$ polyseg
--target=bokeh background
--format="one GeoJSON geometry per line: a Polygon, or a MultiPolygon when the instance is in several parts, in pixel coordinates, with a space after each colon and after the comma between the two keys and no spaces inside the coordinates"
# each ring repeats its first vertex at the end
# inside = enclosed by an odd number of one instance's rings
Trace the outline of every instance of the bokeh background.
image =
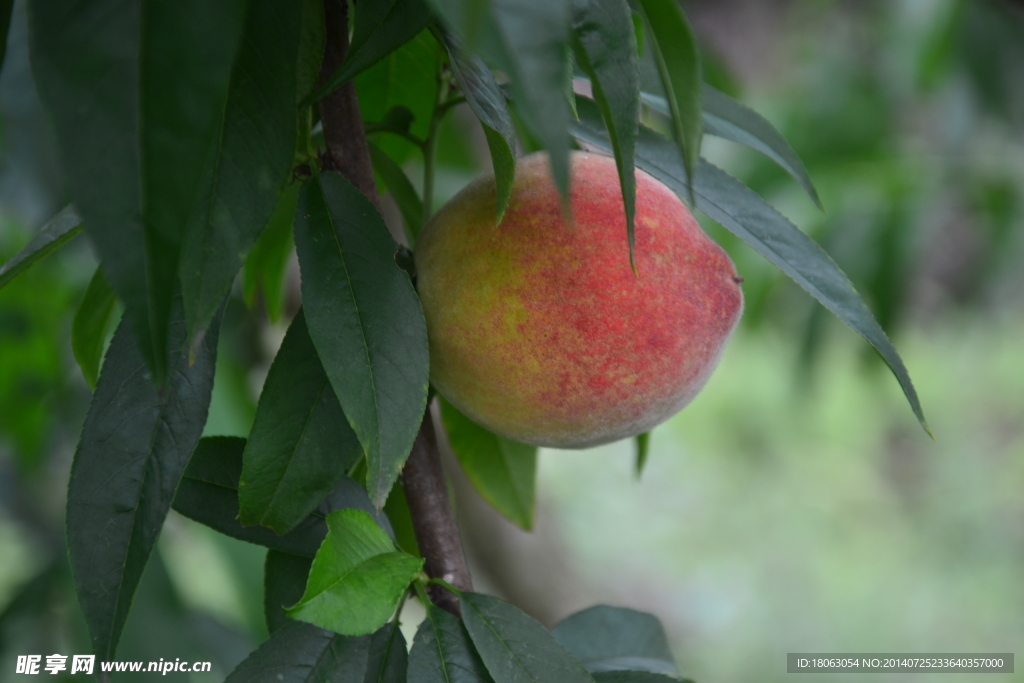
{"type": "MultiPolygon", "coordinates": [[[[536,529],[528,535],[496,516],[449,467],[477,587],[509,598],[550,626],[571,612],[599,601],[652,611],[664,621],[683,672],[699,681],[785,680],[785,652],[1024,652],[1024,70],[1024,3],[996,0],[692,0],[683,3],[703,44],[707,81],[752,106],[779,127],[805,161],[827,211],[819,212],[789,177],[751,151],[707,137],[704,154],[753,187],[824,245],[850,276],[903,353],[936,438],[933,442],[916,423],[892,376],[868,347],[766,262],[715,225],[705,226],[731,253],[745,282],[746,314],[714,377],[693,404],[653,433],[649,463],[638,480],[629,442],[582,452],[541,451],[536,529]]],[[[0,291],[0,680],[12,680],[17,654],[88,653],[86,631],[70,586],[63,540],[64,491],[77,436],[90,396],[69,348],[70,321],[96,261],[80,238],[0,291]]],[[[173,513],[136,599],[119,655],[125,659],[212,659],[217,681],[266,636],[262,615],[262,550],[218,535],[173,513]]],[[[36,97],[27,56],[24,9],[18,2],[0,82],[0,263],[16,253],[67,199],[49,128],[36,97]]],[[[207,434],[247,434],[259,388],[288,321],[271,324],[259,305],[250,311],[238,290],[228,307],[207,434]]],[[[446,125],[439,153],[438,200],[444,200],[490,163],[470,114],[456,110],[446,125]]],[[[957,681],[1024,681],[1024,661],[1015,675],[960,675],[957,681]]],[[[293,267],[287,283],[286,309],[296,306],[298,272],[293,267]]],[[[409,635],[419,617],[413,604],[404,618],[409,635]]],[[[842,679],[805,674],[801,681],[842,679]]],[[[417,179],[417,160],[406,168],[417,179]]]]}

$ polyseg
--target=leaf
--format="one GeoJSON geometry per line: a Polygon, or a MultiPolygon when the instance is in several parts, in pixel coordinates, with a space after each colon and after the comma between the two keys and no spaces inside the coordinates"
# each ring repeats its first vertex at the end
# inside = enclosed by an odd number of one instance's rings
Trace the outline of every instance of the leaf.
{"type": "MultiPolygon", "coordinates": [[[[33,0],[29,3],[32,65],[41,98],[52,119],[66,180],[106,276],[126,308],[126,316],[139,342],[139,349],[158,387],[168,381],[169,330],[179,271],[179,258],[195,197],[201,192],[227,101],[229,81],[245,18],[245,0],[146,3],[144,12],[141,0],[33,0]]],[[[211,319],[222,299],[223,291],[204,300],[207,320],[211,319]]],[[[185,311],[193,311],[192,283],[185,282],[185,311]]]]}
{"type": "Polygon", "coordinates": [[[699,160],[702,132],[701,78],[700,57],[695,36],[682,10],[676,0],[638,0],[646,22],[646,32],[666,96],[672,120],[672,132],[681,154],[687,174],[687,191],[685,195],[695,203],[694,190],[688,179],[693,178],[699,160]]]}
{"type": "MultiPolygon", "coordinates": [[[[819,208],[823,208],[818,195],[800,158],[779,132],[762,116],[721,92],[705,84],[702,88],[703,122],[704,133],[709,134],[741,144],[760,152],[775,162],[800,184],[819,208]]],[[[643,102],[666,115],[670,115],[667,101],[662,97],[648,93],[640,93],[643,102]]]]}
{"type": "Polygon", "coordinates": [[[233,538],[299,556],[313,558],[327,533],[325,518],[331,511],[350,508],[359,509],[371,514],[385,532],[392,534],[390,524],[384,515],[374,515],[374,509],[362,487],[353,479],[343,478],[318,508],[290,532],[281,537],[266,527],[243,527],[238,520],[238,484],[242,468],[242,457],[247,440],[235,437],[208,437],[202,439],[191,458],[173,502],[173,507],[177,512],[233,538]]]}
{"type": "Polygon", "coordinates": [[[465,627],[457,617],[433,605],[428,605],[425,618],[418,628],[409,657],[408,683],[492,683],[492,679],[474,648],[465,627]]]}
{"type": "Polygon", "coordinates": [[[300,33],[297,66],[296,105],[301,110],[301,103],[311,97],[319,78],[326,39],[326,32],[323,0],[303,0],[302,17],[302,28],[300,33]]]}
{"type": "Polygon", "coordinates": [[[384,508],[384,512],[393,529],[396,545],[403,551],[415,557],[421,557],[409,508],[403,485],[399,483],[390,494],[384,508]]]}
{"type": "Polygon", "coordinates": [[[284,284],[289,258],[294,248],[293,225],[298,196],[301,185],[294,182],[284,190],[267,226],[250,251],[243,269],[243,292],[246,303],[250,308],[254,305],[257,289],[261,291],[268,316],[273,324],[281,318],[284,302],[284,284]]]}
{"type": "Polygon", "coordinates": [[[573,0],[574,51],[578,65],[590,78],[594,97],[609,135],[618,171],[626,221],[630,266],[636,271],[634,255],[634,226],[636,195],[634,157],[640,110],[639,73],[637,47],[629,6],[626,0],[573,0]]]}
{"type": "Polygon", "coordinates": [[[301,599],[312,563],[310,558],[302,557],[272,549],[267,551],[264,572],[264,614],[268,630],[271,634],[294,622],[285,615],[285,606],[294,604],[301,599]]]}
{"type": "Polygon", "coordinates": [[[396,619],[385,625],[371,636],[367,668],[363,683],[406,683],[408,653],[406,641],[396,619]]]}
{"type": "Polygon", "coordinates": [[[648,457],[649,447],[650,432],[646,432],[635,436],[636,450],[636,463],[635,467],[637,479],[639,478],[644,468],[648,457]]]}
{"type": "Polygon", "coordinates": [[[458,38],[450,32],[442,31],[442,37],[450,58],[451,67],[460,89],[466,97],[468,105],[482,124],[491,157],[496,184],[496,224],[500,224],[510,201],[514,181],[516,138],[514,124],[505,97],[492,72],[480,58],[465,52],[458,38]]]}
{"type": "Polygon", "coordinates": [[[90,388],[95,389],[108,328],[116,303],[116,296],[103,274],[101,269],[97,269],[91,279],[84,295],[73,317],[71,331],[71,344],[74,355],[90,388]]]}
{"type": "Polygon", "coordinates": [[[250,0],[243,36],[232,74],[227,103],[197,200],[193,205],[188,229],[182,247],[180,270],[190,338],[200,333],[232,285],[246,255],[272,217],[291,173],[297,130],[296,100],[298,59],[304,2],[271,0],[250,0]]]}
{"type": "Polygon", "coordinates": [[[423,207],[422,202],[405,173],[396,163],[374,144],[370,143],[369,148],[370,155],[375,170],[383,180],[395,201],[402,215],[410,247],[415,245],[415,241],[423,224],[423,207]]]}
{"type": "Polygon", "coordinates": [[[335,90],[412,39],[429,24],[432,18],[431,12],[423,0],[363,0],[355,5],[355,25],[351,44],[345,59],[336,73],[302,105],[308,105],[335,90]]]}
{"type": "Polygon", "coordinates": [[[16,277],[36,263],[58,249],[82,231],[82,221],[74,205],[68,205],[46,223],[20,252],[0,267],[0,289],[16,277]]]}
{"type": "Polygon", "coordinates": [[[509,75],[517,110],[548,152],[554,181],[566,204],[569,196],[569,136],[565,127],[570,117],[564,87],[569,51],[568,30],[569,0],[493,0],[492,5],[499,38],[486,40],[481,46],[482,55],[509,75]]]}
{"type": "Polygon", "coordinates": [[[224,683],[362,683],[368,655],[369,637],[355,638],[340,636],[304,623],[292,622],[276,631],[262,645],[231,672],[224,683]]]}
{"type": "Polygon", "coordinates": [[[490,596],[463,591],[459,597],[462,616],[467,630],[481,658],[496,683],[593,683],[593,677],[555,639],[542,625],[513,606],[490,596]]]}
{"type": "Polygon", "coordinates": [[[678,676],[678,670],[661,623],[654,615],[634,610],[603,605],[598,605],[571,615],[558,624],[552,631],[555,638],[592,673],[607,671],[637,670],[678,676]]]}
{"type": "Polygon", "coordinates": [[[679,679],[678,677],[643,671],[621,670],[623,671],[610,671],[598,672],[594,674],[594,680],[598,683],[694,683],[689,679],[679,679]]]}
{"type": "Polygon", "coordinates": [[[423,561],[396,550],[393,541],[379,527],[367,513],[356,510],[342,510],[327,515],[328,534],[314,559],[305,592],[300,602],[286,612],[289,617],[318,625],[344,635],[361,635],[373,632],[390,619],[408,586],[422,568],[423,561]]]}
{"type": "Polygon", "coordinates": [[[212,391],[218,332],[214,324],[190,365],[183,320],[179,312],[173,319],[171,357],[167,363],[174,370],[162,392],[155,388],[127,321],[120,323],[109,348],[72,464],[67,503],[67,534],[69,555],[78,597],[90,629],[95,655],[104,660],[113,659],[134,592],[172,502],[176,487],[205,424],[212,391]]]}
{"type": "Polygon", "coordinates": [[[341,406],[367,454],[367,486],[376,508],[382,507],[409,453],[426,407],[429,363],[424,315],[408,275],[395,263],[396,246],[374,205],[338,173],[324,173],[304,184],[296,220],[296,241],[302,275],[302,291],[309,331],[341,406]]]}
{"type": "MultiPolygon", "coordinates": [[[[693,183],[699,209],[739,237],[779,268],[876,349],[894,372],[918,420],[930,435],[918,397],[902,359],[846,276],[823,249],[751,190],[719,169],[702,160],[693,183]]],[[[650,129],[641,127],[637,151],[637,164],[679,194],[686,191],[686,174],[670,142],[650,129]]],[[[607,150],[610,145],[600,125],[599,113],[592,102],[580,98],[581,121],[573,126],[574,136],[607,150]]]]}
{"type": "Polygon", "coordinates": [[[239,487],[239,519],[243,525],[263,525],[282,535],[295,528],[315,509],[363,453],[358,441],[347,422],[310,338],[302,310],[292,322],[266,378],[245,452],[239,487]]]}
{"type": "MultiPolygon", "coordinates": [[[[427,137],[434,108],[438,98],[438,76],[441,57],[441,48],[428,30],[424,30],[410,41],[359,75],[356,79],[360,110],[363,120],[372,123],[383,122],[400,106],[412,113],[412,124],[408,128],[409,133],[421,140],[427,137]]],[[[417,150],[413,143],[396,135],[385,134],[373,137],[375,144],[399,165],[404,164],[417,150]]]]}
{"type": "Polygon", "coordinates": [[[479,53],[487,43],[487,39],[493,37],[494,25],[489,0],[430,0],[430,4],[434,10],[444,21],[445,26],[459,36],[470,52],[479,53]]]}
{"type": "Polygon", "coordinates": [[[472,421],[443,399],[441,403],[443,421],[452,450],[466,474],[479,494],[506,518],[526,530],[531,530],[535,511],[535,495],[537,448],[499,436],[472,421]]]}

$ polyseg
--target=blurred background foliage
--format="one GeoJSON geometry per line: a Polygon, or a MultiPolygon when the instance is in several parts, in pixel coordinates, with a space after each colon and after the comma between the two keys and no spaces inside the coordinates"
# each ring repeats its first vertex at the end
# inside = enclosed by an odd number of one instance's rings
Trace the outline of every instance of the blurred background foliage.
{"type": "MultiPolygon", "coordinates": [[[[785,173],[753,152],[707,137],[704,154],[758,191],[827,248],[867,299],[905,357],[937,439],[933,443],[917,426],[894,381],[874,353],[770,265],[715,225],[705,228],[730,251],[743,277],[747,306],[743,323],[709,385],[692,405],[654,433],[648,467],[637,482],[629,443],[583,452],[543,452],[540,463],[538,529],[527,535],[496,516],[450,467],[477,586],[507,597],[548,624],[599,600],[654,611],[667,625],[684,673],[699,680],[782,680],[786,651],[1013,651],[1024,639],[1024,248],[1024,4],[995,0],[692,0],[683,3],[703,43],[707,81],[753,106],[779,127],[805,161],[827,211],[820,213],[785,173]]],[[[63,542],[64,489],[89,392],[70,352],[69,324],[96,262],[81,237],[0,291],[0,671],[12,672],[17,654],[87,653],[86,631],[71,591],[63,542]]],[[[262,549],[223,537],[172,513],[133,608],[119,656],[125,659],[212,659],[217,681],[263,638],[262,549]]],[[[66,200],[50,134],[36,96],[27,57],[24,10],[18,3],[0,81],[0,263],[15,253],[66,200]]],[[[293,261],[284,280],[285,319],[271,325],[259,295],[250,310],[239,286],[227,310],[208,434],[247,434],[255,397],[297,302],[298,272],[293,261]]],[[[380,122],[397,103],[410,107],[433,98],[433,52],[423,36],[358,80],[367,122],[380,122]]],[[[436,201],[444,201],[489,164],[482,134],[468,113],[457,108],[445,122],[439,144],[436,201]]],[[[423,169],[411,146],[380,133],[373,141],[402,159],[415,185],[423,169]]],[[[401,214],[389,203],[386,218],[398,228],[401,214]]]]}

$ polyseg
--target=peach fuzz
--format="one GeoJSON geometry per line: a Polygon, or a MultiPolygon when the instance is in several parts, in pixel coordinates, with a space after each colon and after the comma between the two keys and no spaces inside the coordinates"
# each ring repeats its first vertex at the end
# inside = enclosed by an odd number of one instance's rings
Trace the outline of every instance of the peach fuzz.
{"type": "Polygon", "coordinates": [[[495,225],[495,186],[493,176],[479,177],[441,208],[422,231],[415,250],[418,285],[428,329],[432,382],[441,395],[474,421],[496,433],[524,443],[563,448],[586,448],[645,432],[685,407],[705,384],[742,312],[743,298],[734,266],[725,252],[706,235],[678,196],[654,178],[638,169],[635,232],[636,275],[630,267],[624,212],[614,159],[575,151],[571,159],[571,222],[566,222],[545,154],[537,153],[519,159],[511,202],[500,227],[495,225]]]}

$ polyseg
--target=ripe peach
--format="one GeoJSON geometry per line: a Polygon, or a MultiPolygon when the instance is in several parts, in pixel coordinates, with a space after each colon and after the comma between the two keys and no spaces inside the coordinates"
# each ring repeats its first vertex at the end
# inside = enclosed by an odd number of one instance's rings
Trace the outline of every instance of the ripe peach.
{"type": "Polygon", "coordinates": [[[636,275],[630,267],[624,214],[615,162],[606,156],[577,152],[572,154],[571,223],[565,222],[559,196],[552,182],[546,155],[539,153],[519,159],[511,202],[501,225],[495,226],[495,186],[493,176],[479,177],[441,208],[422,231],[415,252],[418,286],[428,328],[432,383],[444,398],[472,419],[496,433],[524,443],[565,448],[585,448],[645,432],[683,408],[705,384],[739,318],[743,299],[734,265],[722,249],[707,236],[678,197],[659,181],[638,169],[635,232],[636,275]]]}

